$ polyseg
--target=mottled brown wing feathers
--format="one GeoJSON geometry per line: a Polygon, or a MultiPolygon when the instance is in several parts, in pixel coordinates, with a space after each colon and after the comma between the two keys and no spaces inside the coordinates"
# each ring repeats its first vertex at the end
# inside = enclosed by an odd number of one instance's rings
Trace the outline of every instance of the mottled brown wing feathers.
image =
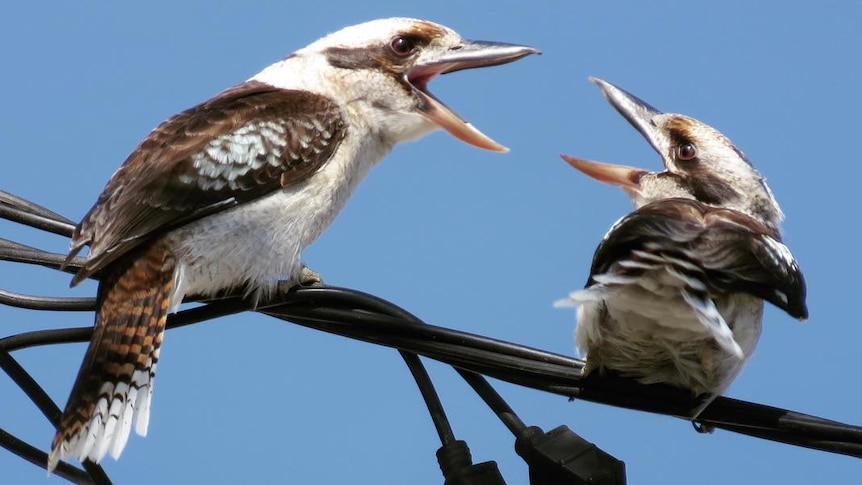
{"type": "MultiPolygon", "coordinates": [[[[673,198],[648,204],[626,216],[614,226],[596,250],[587,287],[595,284],[594,276],[608,272],[614,263],[625,260],[638,260],[637,252],[659,254],[672,260],[690,261],[694,266],[681,265],[676,270],[686,273],[697,279],[702,279],[712,293],[721,294],[739,292],[752,294],[772,303],[796,318],[808,318],[805,302],[806,288],[802,273],[790,252],[782,243],[778,233],[745,214],[732,210],[712,207],[693,200],[673,198]]],[[[617,268],[630,276],[640,271],[637,264],[617,268]]]]}
{"type": "Polygon", "coordinates": [[[157,244],[110,267],[100,283],[98,299],[100,310],[97,314],[93,335],[53,440],[49,466],[54,467],[60,458],[75,456],[82,460],[88,457],[97,463],[108,451],[116,456],[122,450],[130,431],[132,418],[136,417],[138,434],[146,431],[152,385],[168,311],[175,261],[165,245],[157,244]]]}
{"type": "Polygon", "coordinates": [[[86,263],[73,280],[73,285],[100,270],[112,261],[158,234],[206,215],[259,197],[285,186],[300,182],[316,172],[333,154],[347,131],[341,109],[328,98],[308,92],[278,89],[258,82],[248,82],[224,92],[211,100],[174,116],[152,131],[134,151],[108,183],[95,205],[85,217],[74,233],[70,258],[85,245],[90,244],[90,252],[86,263]]]}

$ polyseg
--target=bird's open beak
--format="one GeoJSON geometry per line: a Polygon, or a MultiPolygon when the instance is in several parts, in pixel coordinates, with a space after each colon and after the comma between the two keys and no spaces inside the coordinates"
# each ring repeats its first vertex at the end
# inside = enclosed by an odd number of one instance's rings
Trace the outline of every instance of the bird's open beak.
{"type": "MultiPolygon", "coordinates": [[[[633,95],[603,80],[591,77],[591,81],[598,85],[608,102],[630,123],[637,129],[660,154],[665,151],[669,141],[666,136],[654,123],[654,118],[662,113],[647,103],[633,95]]],[[[635,192],[640,188],[639,181],[648,171],[632,167],[602,163],[561,155],[563,159],[576,169],[597,180],[622,187],[628,193],[635,192]]]]}
{"type": "Polygon", "coordinates": [[[640,187],[639,183],[642,176],[648,173],[648,171],[632,167],[602,163],[576,158],[561,154],[562,158],[573,167],[587,175],[599,181],[613,185],[621,186],[623,189],[636,190],[640,187]]]}
{"type": "Polygon", "coordinates": [[[407,73],[407,80],[414,88],[421,101],[419,109],[425,117],[460,140],[477,147],[500,152],[508,151],[508,149],[492,140],[462,118],[428,91],[427,85],[435,76],[461,70],[505,64],[522,58],[531,54],[540,54],[539,50],[525,46],[502,43],[464,40],[456,49],[451,49],[439,56],[421,61],[407,73]]]}
{"type": "Polygon", "coordinates": [[[606,81],[591,76],[590,80],[599,86],[604,96],[613,107],[634,127],[644,136],[653,148],[664,158],[670,143],[666,133],[655,125],[655,118],[663,113],[644,101],[630,93],[606,81]]]}

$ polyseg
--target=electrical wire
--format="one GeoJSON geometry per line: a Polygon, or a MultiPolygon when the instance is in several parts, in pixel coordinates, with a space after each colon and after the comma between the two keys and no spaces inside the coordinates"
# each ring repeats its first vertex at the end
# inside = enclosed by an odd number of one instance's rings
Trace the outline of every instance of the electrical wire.
{"type": "MultiPolygon", "coordinates": [[[[18,348],[22,345],[37,345],[47,342],[58,343],[72,338],[89,340],[91,332],[81,332],[75,329],[68,331],[53,331],[38,333],[29,332],[0,341],[0,365],[56,427],[60,417],[59,409],[41,388],[11,356],[8,349],[18,348]]],[[[70,238],[74,227],[72,222],[47,209],[6,192],[0,191],[0,217],[70,238]]],[[[403,350],[398,350],[415,381],[426,405],[442,446],[454,445],[457,441],[430,376],[417,355],[403,350]]],[[[70,262],[62,255],[47,252],[9,240],[0,239],[0,259],[15,262],[41,265],[56,269],[74,271],[82,265],[84,258],[73,258],[70,262]]],[[[0,289],[0,303],[16,307],[37,310],[62,311],[86,311],[95,310],[96,298],[67,298],[32,296],[0,289]]],[[[92,478],[105,475],[99,467],[89,474],[92,478]]],[[[30,457],[35,449],[27,444],[26,450],[30,457]]],[[[45,464],[48,460],[40,458],[36,464],[45,464]]],[[[16,445],[24,452],[22,447],[21,442],[16,445]]]]}
{"type": "MultiPolygon", "coordinates": [[[[229,297],[209,301],[169,316],[167,328],[172,329],[244,311],[255,311],[296,324],[396,349],[421,366],[418,354],[453,366],[516,436],[527,427],[482,375],[562,396],[689,419],[689,412],[700,404],[690,393],[666,386],[646,386],[611,376],[582,376],[584,362],[577,359],[491,338],[428,324],[401,308],[375,296],[349,289],[330,287],[302,287],[279,293],[274,299],[252,307],[249,302],[229,297]]],[[[764,439],[862,458],[862,428],[788,410],[728,398],[719,397],[698,418],[703,424],[764,439]]],[[[92,327],[23,332],[0,339],[0,366],[53,423],[59,416],[60,410],[9,353],[26,348],[60,343],[89,341],[92,327]]],[[[0,217],[63,236],[71,234],[72,222],[37,205],[0,191],[0,217]]],[[[57,311],[92,311],[95,299],[27,295],[0,289],[0,303],[21,308],[57,311]]],[[[59,269],[66,257],[0,238],[0,260],[59,269]]],[[[426,370],[411,370],[425,399],[443,444],[456,440],[426,370]]],[[[77,483],[111,483],[100,466],[85,461],[83,470],[64,464],[58,467],[58,475],[77,483]]],[[[0,446],[43,467],[46,454],[0,429],[0,446]]],[[[82,260],[76,257],[65,271],[74,272],[82,260]]]]}

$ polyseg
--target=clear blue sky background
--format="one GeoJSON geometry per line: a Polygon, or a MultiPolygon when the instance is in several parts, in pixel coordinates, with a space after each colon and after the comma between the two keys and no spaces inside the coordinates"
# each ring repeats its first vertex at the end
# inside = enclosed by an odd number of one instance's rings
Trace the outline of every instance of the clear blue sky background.
{"type": "MultiPolygon", "coordinates": [[[[414,16],[444,23],[469,38],[525,43],[545,52],[507,66],[448,75],[431,83],[434,93],[488,134],[512,149],[505,156],[481,151],[439,132],[398,148],[363,183],[335,224],[304,256],[328,283],[370,291],[405,307],[426,321],[572,355],[572,311],[553,309],[551,303],[584,283],[593,249],[612,222],[631,209],[625,196],[574,171],[557,157],[560,152],[658,170],[660,159],[586,80],[591,74],[619,84],[661,109],[693,115],[727,134],[765,175],[787,215],[784,236],[808,278],[811,319],[804,325],[769,307],[759,349],[728,395],[853,423],[862,423],[860,369],[858,192],[861,174],[859,154],[861,7],[850,2],[522,2],[378,2],[373,8],[360,2],[158,2],[110,4],[91,2],[7,2],[0,6],[0,94],[0,188],[27,197],[78,221],[93,203],[108,178],[140,140],[160,121],[219,92],[323,35],[347,25],[379,17],[414,16]]],[[[117,484],[184,483],[443,483],[433,454],[440,445],[409,373],[393,351],[246,314],[171,332],[165,337],[148,438],[132,437],[120,461],[106,460],[105,467],[117,484]]],[[[698,436],[686,421],[580,402],[500,383],[499,390],[526,422],[549,429],[564,423],[627,464],[629,483],[846,483],[859,479],[860,461],[723,432],[698,436]]],[[[512,437],[450,368],[431,362],[429,366],[459,438],[469,441],[476,461],[497,460],[509,484],[527,483],[527,469],[514,453],[512,437]]],[[[85,346],[67,345],[15,353],[58,402],[65,403],[85,346]]],[[[0,426],[46,449],[53,434],[48,423],[7,378],[0,375],[0,426]]],[[[92,295],[93,283],[68,291],[66,275],[2,264],[0,286],[17,291],[59,295],[92,295]]],[[[50,314],[0,308],[0,334],[91,323],[91,314],[50,314]]],[[[0,483],[46,483],[43,471],[0,450],[0,483]]],[[[62,253],[68,241],[2,222],[0,235],[62,253]]]]}

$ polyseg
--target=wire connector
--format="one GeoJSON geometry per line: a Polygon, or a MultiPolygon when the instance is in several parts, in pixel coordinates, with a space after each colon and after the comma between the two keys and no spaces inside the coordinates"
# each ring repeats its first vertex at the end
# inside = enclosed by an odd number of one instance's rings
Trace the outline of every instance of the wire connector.
{"type": "Polygon", "coordinates": [[[472,465],[472,459],[470,451],[465,441],[457,440],[444,444],[437,452],[438,461],[445,480],[444,485],[506,485],[504,480],[498,469],[496,462],[490,461],[472,465]]]}
{"type": "Polygon", "coordinates": [[[528,463],[530,483],[534,485],[626,485],[625,464],[582,438],[565,426],[560,426],[546,433],[540,427],[532,426],[525,429],[518,437],[515,444],[515,451],[528,463]]]}

